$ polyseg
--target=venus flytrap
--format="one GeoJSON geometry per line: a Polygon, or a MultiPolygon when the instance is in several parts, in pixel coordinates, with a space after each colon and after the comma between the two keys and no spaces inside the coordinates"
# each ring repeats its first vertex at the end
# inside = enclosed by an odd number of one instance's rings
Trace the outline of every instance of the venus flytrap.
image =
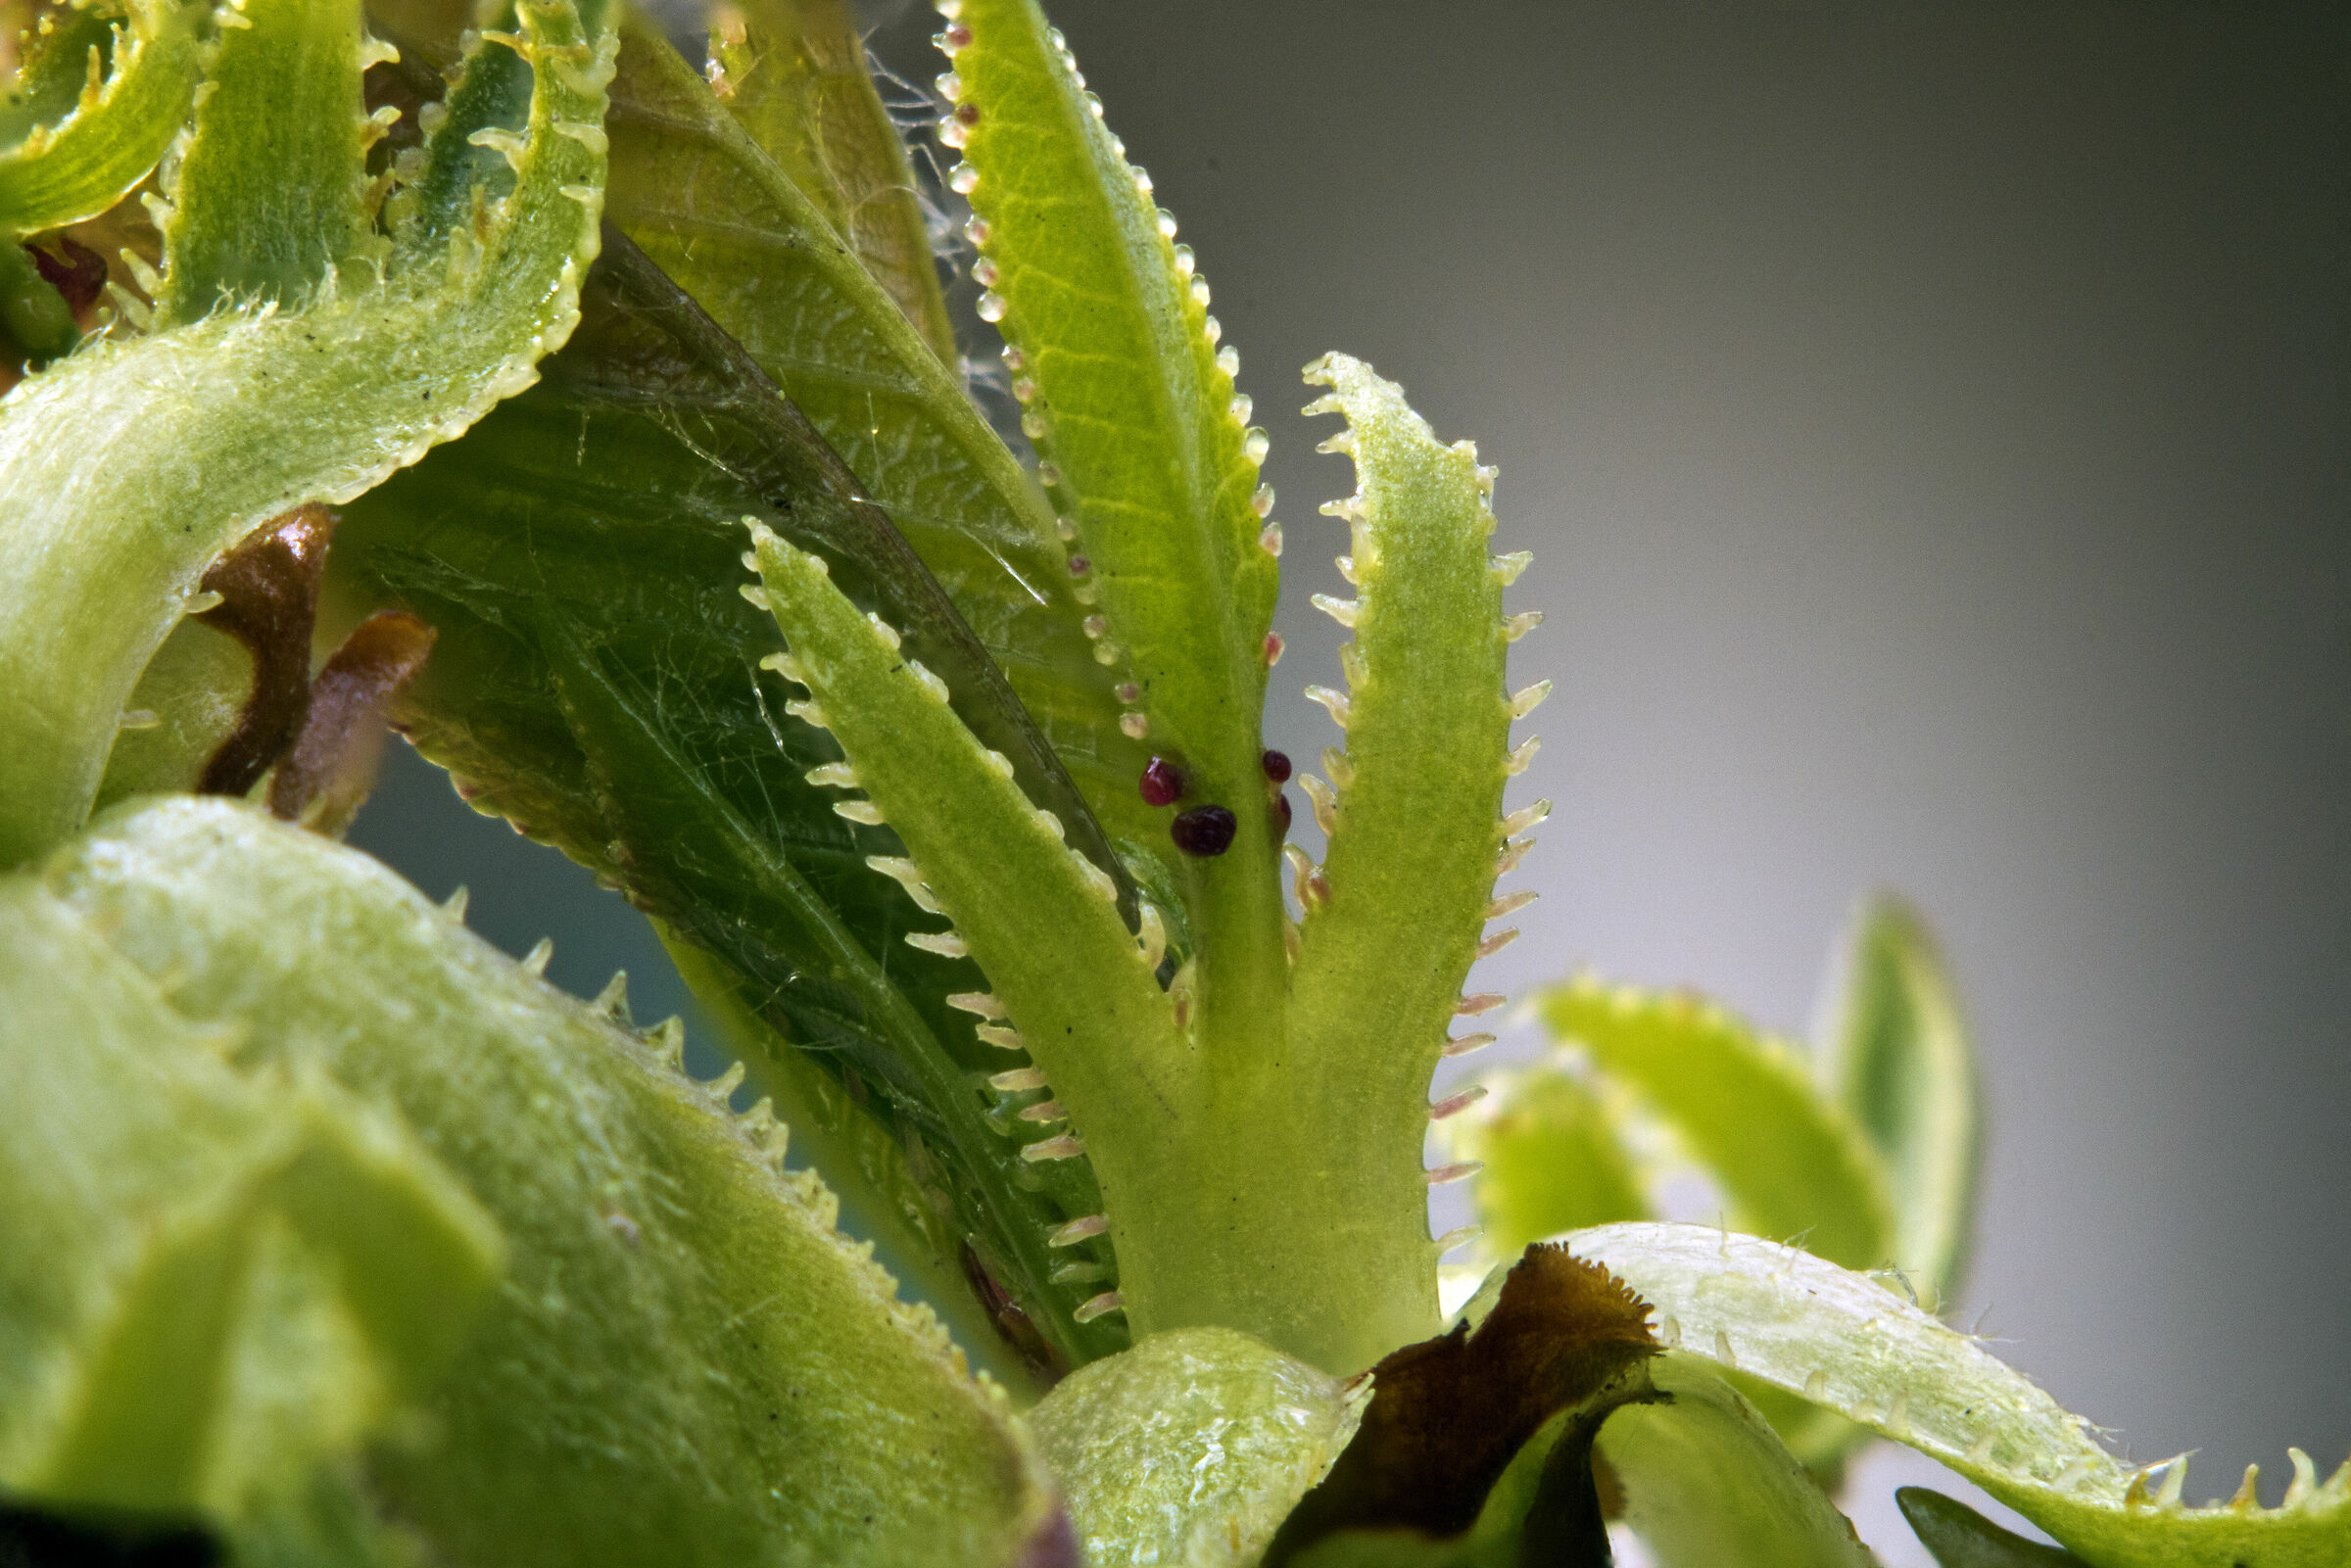
{"type": "Polygon", "coordinates": [[[0,275],[0,326],[40,369],[0,404],[0,1003],[18,1025],[0,1053],[0,1526],[105,1537],[93,1504],[194,1523],[236,1563],[473,1562],[1425,1568],[1606,1562],[1609,1511],[1669,1568],[1860,1568],[1867,1558],[1820,1484],[1873,1431],[1952,1463],[2072,1547],[2052,1558],[1928,1494],[1903,1500],[1943,1568],[2319,1568],[2351,1559],[2351,1470],[2324,1482],[2300,1453],[2284,1506],[2183,1506],[2184,1460],[2133,1471],[1982,1348],[1934,1320],[1965,1256],[1978,1147],[1974,1065],[1948,981],[1915,918],[1882,903],[1855,925],[1833,1016],[1811,1063],[1705,1003],[1576,981],[1541,999],[1560,1054],[1428,1104],[1437,1063],[1483,1047],[1500,995],[1464,989],[1532,892],[1507,884],[1549,806],[1504,799],[1537,743],[1512,732],[1550,689],[1507,684],[1509,650],[1541,617],[1502,606],[1528,556],[1494,552],[1493,471],[1343,354],[1307,367],[1357,473],[1339,600],[1345,689],[1312,689],[1344,733],[1301,789],[1325,836],[1319,866],[1288,842],[1290,766],[1260,738],[1281,529],[1206,282],[1033,0],[942,0],[939,143],[1030,451],[1006,447],[968,396],[912,173],[838,0],[759,0],[716,12],[706,73],[641,21],[574,0],[529,0],[472,30],[420,0],[248,0],[208,10],[134,2],[124,29],[95,10],[54,13],[0,121],[0,240],[88,216],[142,183],[163,243],[101,340],[78,348],[47,282],[0,275]],[[485,947],[364,858],[195,787],[314,793],[313,731],[358,723],[303,658],[328,528],[342,505],[316,616],[323,641],[407,616],[396,721],[475,804],[578,860],[647,912],[740,1061],[711,1084],[682,1074],[680,1024],[634,1029],[620,979],[583,1006],[485,947]],[[260,585],[288,617],[259,666],[199,623],[231,544],[309,540],[260,585]],[[1427,1187],[1472,1180],[1487,1280],[1446,1320],[1427,1187]],[[1701,1164],[1725,1202],[1720,1227],[1656,1223],[1659,1148],[1701,1164]],[[834,1228],[841,1201],[916,1298],[834,1228]]]}

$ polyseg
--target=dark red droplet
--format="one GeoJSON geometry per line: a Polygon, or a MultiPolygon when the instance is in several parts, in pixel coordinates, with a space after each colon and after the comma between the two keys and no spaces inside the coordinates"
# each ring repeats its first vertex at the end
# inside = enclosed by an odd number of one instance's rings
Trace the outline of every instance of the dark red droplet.
{"type": "Polygon", "coordinates": [[[1273,808],[1279,833],[1286,835],[1293,822],[1293,810],[1285,792],[1277,792],[1273,804],[1273,808]]]}
{"type": "Polygon", "coordinates": [[[1176,847],[1188,855],[1203,857],[1220,855],[1228,848],[1236,830],[1236,822],[1232,813],[1222,806],[1208,805],[1194,808],[1177,816],[1171,825],[1171,836],[1176,847]]]}
{"type": "Polygon", "coordinates": [[[1284,783],[1290,779],[1292,772],[1292,762],[1283,751],[1268,749],[1263,752],[1262,763],[1266,777],[1277,784],[1284,783]]]}
{"type": "Polygon", "coordinates": [[[978,104],[970,102],[966,102],[958,105],[954,113],[954,118],[960,122],[968,126],[977,123],[981,118],[978,104]]]}
{"type": "Polygon", "coordinates": [[[1152,757],[1143,769],[1137,787],[1145,804],[1156,807],[1171,805],[1183,795],[1185,788],[1185,781],[1181,772],[1175,764],[1163,757],[1152,757]]]}

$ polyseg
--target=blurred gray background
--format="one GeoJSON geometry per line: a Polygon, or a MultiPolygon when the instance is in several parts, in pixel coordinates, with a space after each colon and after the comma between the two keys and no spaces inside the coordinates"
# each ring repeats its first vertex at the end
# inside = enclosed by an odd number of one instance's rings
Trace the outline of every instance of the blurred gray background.
{"type": "MultiPolygon", "coordinates": [[[[2227,1494],[2255,1459],[2276,1501],[2292,1443],[2331,1468],[2351,1438],[2351,470],[2350,19],[2340,6],[2110,4],[1428,3],[1062,0],[1052,6],[1111,119],[1196,248],[1265,425],[1290,550],[1270,738],[1306,762],[1337,735],[1297,687],[1336,679],[1336,629],[1307,608],[1345,534],[1315,507],[1353,486],[1342,459],[1316,456],[1295,367],[1336,346],[1402,381],[1443,437],[1472,435],[1501,469],[1499,547],[1536,551],[1512,603],[1551,616],[1514,653],[1514,679],[1555,678],[1542,754],[1511,799],[1558,803],[1523,878],[1546,894],[1480,980],[1515,990],[1589,965],[1622,980],[1702,986],[1780,1030],[1806,1028],[1826,950],[1858,892],[1882,884],[1910,894],[1939,928],[1972,1010],[1986,1065],[1991,1130],[1977,1268],[1959,1310],[2141,1460],[2198,1448],[2190,1497],[2227,1494]]],[[[646,1018],[678,993],[628,912],[571,869],[462,809],[434,773],[404,753],[356,836],[438,892],[470,881],[477,927],[516,949],[552,932],[557,978],[590,991],[625,961],[646,1018]]],[[[927,9],[871,6],[882,55],[928,82],[927,9]]]]}

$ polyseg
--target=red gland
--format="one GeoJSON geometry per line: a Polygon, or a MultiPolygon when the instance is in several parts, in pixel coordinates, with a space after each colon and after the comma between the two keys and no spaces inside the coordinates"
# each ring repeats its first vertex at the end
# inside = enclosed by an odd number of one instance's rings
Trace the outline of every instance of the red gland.
{"type": "Polygon", "coordinates": [[[1283,751],[1268,749],[1263,752],[1262,765],[1266,778],[1277,784],[1286,783],[1292,775],[1292,762],[1283,751]]]}
{"type": "Polygon", "coordinates": [[[1209,857],[1223,854],[1231,843],[1237,825],[1232,812],[1221,806],[1209,805],[1194,808],[1177,816],[1171,825],[1171,836],[1176,847],[1185,854],[1197,857],[1209,857]]]}
{"type": "Polygon", "coordinates": [[[1186,782],[1180,770],[1171,761],[1163,757],[1152,757],[1141,772],[1137,790],[1145,804],[1155,807],[1172,805],[1185,793],[1186,782]]]}

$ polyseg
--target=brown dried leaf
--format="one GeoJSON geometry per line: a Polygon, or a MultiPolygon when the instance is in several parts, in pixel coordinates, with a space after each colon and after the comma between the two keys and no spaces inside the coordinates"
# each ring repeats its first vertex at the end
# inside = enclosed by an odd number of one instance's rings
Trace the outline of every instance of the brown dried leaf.
{"type": "Polygon", "coordinates": [[[329,659],[310,688],[308,710],[299,734],[271,780],[267,805],[274,816],[336,834],[349,823],[372,787],[381,760],[386,706],[428,657],[436,634],[422,619],[403,611],[382,611],[362,622],[329,659]]]}
{"type": "Polygon", "coordinates": [[[279,758],[301,731],[311,696],[312,635],[326,553],[337,517],[322,506],[307,505],[264,524],[215,562],[202,579],[201,588],[220,594],[223,601],[198,618],[243,642],[255,657],[254,687],[236,727],[208,761],[197,786],[202,793],[245,795],[279,758]]]}
{"type": "Polygon", "coordinates": [[[1467,1531],[1511,1457],[1559,1411],[1580,1407],[1590,1417],[1560,1438],[1547,1470],[1544,1493],[1566,1506],[1566,1517],[1546,1520],[1548,1534],[1575,1528],[1599,1529],[1599,1509],[1590,1493],[1590,1439],[1604,1415],[1627,1401],[1646,1397],[1645,1363],[1661,1349],[1648,1329],[1649,1306],[1603,1267],[1570,1257],[1563,1246],[1539,1243],[1511,1269],[1491,1313],[1472,1331],[1465,1321],[1446,1335],[1397,1351],[1373,1369],[1373,1396],[1358,1435],[1328,1476],[1293,1512],[1266,1561],[1272,1568],[1340,1530],[1402,1529],[1444,1540],[1467,1531]]]}

